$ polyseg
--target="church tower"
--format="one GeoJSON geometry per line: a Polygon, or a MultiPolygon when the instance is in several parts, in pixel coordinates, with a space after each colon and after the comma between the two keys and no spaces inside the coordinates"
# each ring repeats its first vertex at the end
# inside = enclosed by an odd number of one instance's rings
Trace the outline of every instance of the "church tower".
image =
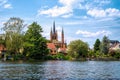
{"type": "Polygon", "coordinates": [[[58,52],[66,54],[67,45],[65,41],[64,40],[64,31],[62,27],[61,35],[61,39],[59,42],[58,37],[58,35],[55,24],[55,20],[53,23],[53,25],[50,32],[50,41],[51,42],[47,43],[48,48],[50,49],[50,53],[53,54],[53,55],[58,53],[58,52]]]}
{"type": "Polygon", "coordinates": [[[57,30],[55,28],[55,20],[53,23],[53,31],[51,27],[50,38],[51,42],[56,41],[58,41],[58,37],[57,30]]]}

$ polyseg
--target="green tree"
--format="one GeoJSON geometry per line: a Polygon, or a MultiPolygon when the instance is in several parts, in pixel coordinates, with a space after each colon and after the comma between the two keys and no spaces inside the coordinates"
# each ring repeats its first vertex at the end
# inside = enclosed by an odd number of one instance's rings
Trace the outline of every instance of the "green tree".
{"type": "Polygon", "coordinates": [[[29,26],[27,32],[25,34],[25,39],[24,48],[24,52],[26,55],[27,56],[33,59],[43,59],[48,53],[48,51],[46,43],[47,40],[43,37],[42,37],[41,33],[43,32],[41,26],[39,25],[35,22],[34,22],[30,25],[29,26]]]}
{"type": "Polygon", "coordinates": [[[68,54],[73,58],[77,58],[75,59],[82,57],[87,57],[88,53],[88,48],[89,50],[88,44],[80,40],[74,40],[73,42],[72,40],[68,46],[68,54]]]}
{"type": "Polygon", "coordinates": [[[6,45],[5,44],[5,36],[6,35],[2,34],[0,36],[0,44],[6,45]]]}
{"type": "Polygon", "coordinates": [[[104,36],[101,43],[101,53],[108,54],[109,50],[109,45],[110,47],[109,43],[109,40],[107,36],[104,36]]]}
{"type": "Polygon", "coordinates": [[[100,51],[100,44],[101,44],[99,39],[97,39],[94,45],[94,52],[97,53],[95,52],[100,51]]]}
{"type": "Polygon", "coordinates": [[[4,25],[3,29],[6,33],[5,34],[5,43],[7,50],[7,52],[8,50],[10,54],[11,53],[15,54],[20,53],[20,49],[21,49],[23,45],[22,46],[23,41],[22,36],[22,31],[25,25],[23,23],[25,22],[23,20],[19,18],[13,17],[14,18],[10,18],[4,25]]]}

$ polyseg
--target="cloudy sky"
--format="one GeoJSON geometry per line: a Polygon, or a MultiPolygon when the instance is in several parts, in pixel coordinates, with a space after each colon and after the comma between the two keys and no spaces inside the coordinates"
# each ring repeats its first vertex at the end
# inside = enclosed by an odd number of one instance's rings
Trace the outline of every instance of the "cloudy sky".
{"type": "MultiPolygon", "coordinates": [[[[49,34],[54,20],[56,23],[56,27],[58,31],[59,35],[60,35],[61,29],[63,26],[65,34],[65,39],[67,43],[68,43],[73,40],[80,39],[88,43],[90,46],[92,48],[95,41],[98,37],[101,40],[104,35],[108,36],[110,40],[119,40],[120,42],[120,0],[0,0],[0,28],[3,27],[3,23],[7,21],[10,17],[19,17],[24,20],[25,24],[30,24],[34,21],[38,22],[42,27],[44,31],[43,35],[47,38],[49,39],[49,34]]],[[[0,33],[3,33],[3,31],[0,31],[0,33]]],[[[60,36],[59,37],[60,40],[60,36]]]]}

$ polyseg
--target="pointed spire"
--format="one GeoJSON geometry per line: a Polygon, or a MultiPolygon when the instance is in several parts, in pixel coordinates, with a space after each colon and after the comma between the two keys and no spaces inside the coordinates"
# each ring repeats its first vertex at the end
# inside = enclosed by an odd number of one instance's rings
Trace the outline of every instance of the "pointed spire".
{"type": "Polygon", "coordinates": [[[64,35],[63,26],[62,28],[61,39],[62,45],[62,49],[64,45],[64,35]]]}
{"type": "Polygon", "coordinates": [[[51,28],[51,34],[52,32],[52,26],[51,28]]]}
{"type": "Polygon", "coordinates": [[[62,34],[64,34],[64,31],[62,26],[62,34]]]}
{"type": "Polygon", "coordinates": [[[53,33],[55,33],[56,32],[55,27],[55,20],[53,23],[53,33]]]}
{"type": "Polygon", "coordinates": [[[51,42],[52,41],[52,37],[53,31],[52,33],[52,28],[51,26],[50,37],[51,42]]]}

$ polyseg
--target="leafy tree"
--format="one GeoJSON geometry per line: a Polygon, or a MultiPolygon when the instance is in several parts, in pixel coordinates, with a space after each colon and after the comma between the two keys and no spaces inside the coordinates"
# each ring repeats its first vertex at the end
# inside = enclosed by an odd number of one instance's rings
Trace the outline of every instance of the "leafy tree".
{"type": "Polygon", "coordinates": [[[29,26],[27,32],[25,34],[25,39],[24,48],[24,52],[26,55],[27,56],[33,59],[43,59],[48,53],[48,51],[46,43],[46,39],[43,37],[42,37],[41,33],[43,32],[41,26],[39,25],[35,22],[34,22],[30,25],[29,26]]]}
{"type": "Polygon", "coordinates": [[[6,45],[5,44],[5,37],[2,33],[0,36],[0,44],[6,45]]]}
{"type": "Polygon", "coordinates": [[[88,48],[89,50],[88,44],[80,40],[74,40],[73,42],[72,40],[68,46],[68,54],[73,58],[87,57],[88,53],[88,48]]]}
{"type": "Polygon", "coordinates": [[[107,36],[104,36],[101,44],[101,53],[107,54],[109,51],[109,40],[107,36]]]}
{"type": "Polygon", "coordinates": [[[23,20],[19,18],[13,17],[14,18],[10,18],[4,25],[3,30],[6,32],[5,37],[5,44],[8,52],[9,51],[11,53],[18,54],[16,53],[20,53],[20,49],[22,48],[23,39],[22,38],[22,31],[25,25],[23,23],[25,22],[23,20]]]}
{"type": "Polygon", "coordinates": [[[94,52],[100,51],[100,41],[101,40],[97,39],[94,45],[94,52]]]}
{"type": "Polygon", "coordinates": [[[17,33],[21,34],[23,30],[24,26],[25,28],[24,21],[22,19],[14,17],[11,18],[5,23],[4,24],[3,30],[7,32],[16,33],[17,33]]]}

